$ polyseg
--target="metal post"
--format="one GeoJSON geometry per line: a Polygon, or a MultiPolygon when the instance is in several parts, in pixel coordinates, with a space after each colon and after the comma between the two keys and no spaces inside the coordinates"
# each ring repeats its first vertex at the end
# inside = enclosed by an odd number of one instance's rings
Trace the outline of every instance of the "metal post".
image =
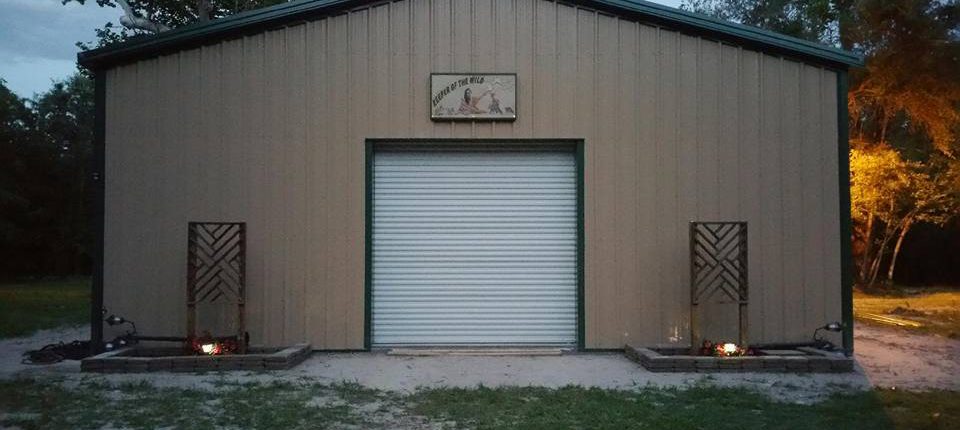
{"type": "Polygon", "coordinates": [[[90,314],[91,334],[90,351],[93,355],[103,351],[104,338],[103,327],[103,317],[104,247],[105,174],[105,138],[106,102],[106,74],[103,70],[93,71],[95,82],[95,118],[93,142],[93,153],[91,173],[92,190],[93,196],[92,203],[91,230],[93,241],[92,251],[91,302],[90,314]]]}

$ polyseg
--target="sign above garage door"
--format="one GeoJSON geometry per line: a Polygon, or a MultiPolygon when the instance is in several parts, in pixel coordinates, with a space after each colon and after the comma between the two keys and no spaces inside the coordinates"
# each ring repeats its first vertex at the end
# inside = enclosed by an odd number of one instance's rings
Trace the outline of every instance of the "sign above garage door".
{"type": "Polygon", "coordinates": [[[431,119],[436,120],[516,120],[516,90],[517,80],[515,74],[432,74],[430,78],[431,90],[431,119]]]}

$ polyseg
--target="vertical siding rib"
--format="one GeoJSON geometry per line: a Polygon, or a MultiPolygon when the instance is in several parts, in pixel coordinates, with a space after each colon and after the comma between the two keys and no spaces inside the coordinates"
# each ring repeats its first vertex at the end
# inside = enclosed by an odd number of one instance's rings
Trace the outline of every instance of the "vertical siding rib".
{"type": "MultiPolygon", "coordinates": [[[[223,77],[218,82],[223,106],[220,110],[222,125],[219,130],[221,134],[219,152],[222,163],[222,169],[214,180],[224,185],[226,189],[217,189],[220,196],[220,211],[217,215],[218,219],[228,219],[232,221],[242,221],[247,218],[243,196],[244,189],[243,176],[243,161],[240,157],[244,146],[235,143],[242,140],[242,123],[243,89],[242,73],[237,73],[243,68],[243,42],[239,39],[226,42],[222,45],[221,54],[219,58],[223,77]]],[[[220,305],[224,310],[224,328],[221,334],[236,333],[237,328],[234,309],[228,303],[220,305]]]]}
{"type": "Polygon", "coordinates": [[[781,77],[781,103],[783,107],[781,119],[781,147],[784,153],[781,159],[782,193],[781,197],[783,226],[781,230],[784,292],[783,305],[787,337],[794,338],[801,336],[805,326],[805,314],[802,310],[806,308],[803,289],[803,274],[804,262],[802,248],[804,233],[802,219],[804,204],[802,192],[803,180],[800,162],[802,141],[801,137],[800,72],[800,65],[790,61],[784,61],[781,77]]]}
{"type": "MultiPolygon", "coordinates": [[[[181,107],[178,111],[180,115],[179,141],[191,143],[181,148],[178,173],[175,180],[182,193],[182,204],[177,208],[181,213],[180,225],[177,230],[181,239],[179,246],[183,250],[181,263],[177,268],[182,280],[179,290],[170,292],[185,300],[186,252],[187,222],[192,219],[197,219],[202,197],[201,190],[197,183],[198,170],[202,163],[201,158],[204,153],[201,138],[202,129],[201,112],[202,101],[201,54],[199,50],[180,53],[180,82],[176,89],[181,96],[178,102],[181,107]]],[[[182,315],[185,307],[182,301],[178,314],[182,315]]],[[[183,326],[185,331],[185,320],[183,326]]]]}
{"type": "MultiPolygon", "coordinates": [[[[761,54],[761,134],[760,145],[762,157],[768,161],[760,165],[760,205],[762,216],[760,220],[759,232],[762,239],[760,253],[765,256],[764,263],[760,268],[763,283],[755,288],[763,288],[762,305],[767,315],[784,315],[783,302],[783,275],[782,245],[781,178],[781,145],[780,122],[781,110],[779,100],[781,96],[780,73],[781,59],[761,54]]],[[[784,339],[784,321],[782,317],[763,319],[762,324],[765,339],[784,339]]]]}
{"type": "Polygon", "coordinates": [[[263,344],[267,342],[265,311],[266,305],[265,300],[268,295],[265,275],[266,241],[265,215],[266,205],[262,204],[265,198],[264,164],[265,160],[264,137],[264,128],[265,112],[259,107],[264,101],[264,86],[260,83],[265,79],[264,64],[264,34],[244,38],[244,63],[242,71],[244,91],[243,116],[243,140],[236,142],[244,148],[246,189],[248,198],[243,202],[249,212],[246,218],[248,224],[247,271],[248,288],[246,304],[248,328],[251,334],[251,343],[263,344]]]}
{"type": "MultiPolygon", "coordinates": [[[[689,255],[688,222],[699,219],[698,208],[700,189],[705,186],[699,179],[700,135],[699,127],[702,105],[705,103],[700,94],[702,84],[700,79],[702,58],[699,39],[687,36],[681,36],[677,47],[678,65],[677,78],[679,87],[674,91],[664,91],[664,97],[677,97],[677,119],[675,136],[677,173],[676,193],[677,207],[675,240],[669,245],[674,251],[674,261],[670,268],[682,293],[674,293],[669,310],[675,312],[682,308],[689,309],[689,290],[691,283],[689,276],[689,255]]],[[[689,331],[685,329],[673,335],[686,339],[689,331]]],[[[669,288],[668,284],[662,288],[669,288]]]]}
{"type": "Polygon", "coordinates": [[[638,197],[637,218],[638,226],[636,240],[638,248],[639,301],[628,308],[628,313],[642,325],[641,337],[636,341],[641,344],[659,343],[663,331],[661,324],[661,293],[663,287],[660,257],[669,253],[663,251],[659,226],[661,203],[658,199],[660,177],[664,175],[659,170],[663,165],[660,153],[661,145],[657,129],[659,73],[658,30],[651,26],[639,25],[638,68],[634,75],[639,80],[637,97],[638,113],[636,127],[640,135],[637,152],[638,171],[636,177],[636,189],[638,197]]]}
{"type": "Polygon", "coordinates": [[[523,79],[527,84],[522,88],[518,88],[516,102],[518,115],[513,125],[513,137],[529,137],[533,135],[533,129],[541,108],[534,103],[534,96],[539,90],[539,86],[536,82],[535,69],[535,37],[534,28],[536,23],[534,12],[535,2],[517,0],[514,4],[515,8],[513,38],[514,69],[519,79],[523,79]]]}
{"type": "Polygon", "coordinates": [[[657,94],[657,122],[659,165],[659,172],[657,184],[657,202],[661,207],[660,215],[656,221],[660,234],[658,241],[661,280],[660,287],[660,307],[661,325],[658,338],[671,342],[677,342],[687,338],[689,312],[687,287],[689,283],[684,263],[687,258],[685,222],[690,214],[683,214],[683,206],[691,195],[683,192],[684,174],[694,170],[679,157],[684,154],[681,133],[690,129],[681,127],[684,122],[682,115],[690,112],[682,108],[685,95],[689,93],[689,81],[684,79],[686,54],[684,44],[685,37],[657,28],[658,59],[657,94]]]}
{"type": "MultiPolygon", "coordinates": [[[[823,231],[823,277],[821,284],[824,292],[823,296],[826,321],[841,321],[842,316],[840,291],[842,258],[840,252],[840,240],[850,240],[836,234],[840,229],[840,199],[838,187],[830,185],[838,183],[839,169],[832,166],[839,166],[838,153],[835,143],[838,127],[847,127],[847,124],[837,124],[837,105],[829,101],[837,99],[836,74],[831,71],[821,70],[820,91],[821,98],[820,113],[820,138],[817,142],[821,148],[824,169],[822,178],[824,185],[822,196],[823,220],[821,227],[823,231]]],[[[830,333],[834,340],[838,345],[841,340],[840,334],[830,333]]]]}
{"type": "Polygon", "coordinates": [[[820,107],[822,103],[819,97],[820,81],[820,68],[804,65],[801,70],[801,119],[800,172],[802,176],[802,237],[801,241],[803,260],[802,274],[803,312],[806,318],[804,327],[823,325],[826,321],[823,298],[823,238],[824,218],[821,194],[825,188],[823,166],[822,149],[818,142],[820,138],[820,107]]]}
{"type": "Polygon", "coordinates": [[[178,105],[178,93],[163,90],[176,86],[179,78],[179,55],[171,55],[158,58],[158,72],[155,90],[158,96],[157,124],[155,145],[160,155],[153,161],[158,167],[152,174],[158,188],[155,200],[158,205],[156,216],[156,232],[158,239],[155,249],[157,256],[152,278],[156,284],[150,287],[160,296],[154,303],[157,311],[163,312],[164,327],[161,332],[180,333],[184,331],[182,319],[177,317],[183,310],[180,293],[184,289],[178,288],[183,281],[179,267],[183,267],[185,251],[183,247],[185,240],[169,232],[176,232],[183,228],[180,224],[181,210],[180,189],[175,188],[178,184],[170,177],[164,177],[165,173],[178,168],[178,147],[169,143],[178,141],[177,130],[181,127],[177,117],[178,105]]]}
{"type": "Polygon", "coordinates": [[[286,78],[284,83],[286,116],[285,137],[288,147],[284,151],[288,182],[285,187],[288,197],[284,205],[286,212],[285,218],[287,222],[285,232],[287,254],[290,258],[284,282],[289,288],[287,299],[285,344],[304,342],[307,338],[304,325],[306,269],[305,264],[307,219],[306,221],[307,189],[306,175],[308,167],[304,156],[307,152],[306,131],[306,99],[304,89],[308,87],[306,68],[306,26],[300,25],[286,30],[286,78]]]}
{"type": "MultiPolygon", "coordinates": [[[[157,195],[157,187],[161,179],[155,176],[155,170],[147,167],[152,163],[158,162],[157,118],[159,111],[156,102],[137,107],[143,112],[136,120],[134,133],[143,133],[143,138],[129,141],[129,148],[132,152],[128,167],[131,172],[142,172],[130,176],[131,206],[129,210],[135,215],[128,220],[132,225],[125,239],[140,245],[132,249],[130,257],[133,261],[155,261],[157,257],[159,228],[155,223],[142,223],[138,221],[158,216],[157,199],[151,197],[157,195]]],[[[136,64],[136,78],[135,91],[139,94],[156,94],[158,78],[157,71],[158,59],[151,59],[136,64]]],[[[159,288],[149,288],[141,293],[153,303],[163,303],[163,291],[159,288]]],[[[161,307],[152,307],[141,311],[148,319],[159,319],[163,317],[161,307]]],[[[159,268],[154,265],[149,265],[141,268],[151,280],[157,278],[159,268]]]]}
{"type": "Polygon", "coordinates": [[[593,200],[596,207],[605,209],[594,211],[596,221],[594,241],[599,248],[597,252],[596,281],[593,287],[597,294],[599,312],[598,319],[598,342],[604,345],[622,344],[622,316],[618,305],[622,292],[617,279],[618,263],[622,264],[622,256],[618,254],[617,244],[618,228],[616,216],[621,202],[616,198],[617,152],[622,143],[618,125],[619,99],[623,98],[619,84],[619,39],[617,19],[603,14],[597,14],[596,22],[598,43],[596,80],[597,84],[597,115],[595,140],[596,154],[594,159],[597,167],[594,177],[593,200]]]}
{"type": "MultiPolygon", "coordinates": [[[[429,0],[431,5],[430,16],[430,24],[432,31],[430,39],[432,72],[442,71],[453,72],[454,68],[452,57],[453,48],[452,39],[452,34],[455,30],[452,25],[451,0],[429,0]]],[[[434,132],[432,137],[445,138],[453,137],[452,132],[455,125],[451,123],[442,123],[429,126],[434,132]]]]}
{"type": "Polygon", "coordinates": [[[334,108],[328,123],[329,136],[327,158],[332,161],[326,166],[328,172],[326,176],[327,198],[326,223],[331,234],[327,243],[327,253],[329,257],[325,284],[329,290],[325,291],[326,301],[325,311],[326,319],[326,343],[330,349],[341,349],[346,343],[345,330],[348,308],[347,293],[336,285],[347,285],[346,272],[349,264],[348,255],[344,252],[350,239],[344,226],[349,222],[345,209],[349,204],[345,189],[350,186],[348,175],[350,167],[344,161],[348,159],[349,144],[348,119],[351,95],[344,88],[352,75],[349,65],[349,51],[351,44],[348,23],[349,16],[345,15],[328,21],[330,77],[331,85],[328,98],[334,108]]]}
{"type": "MultiPolygon", "coordinates": [[[[465,70],[475,70],[472,63],[475,57],[473,50],[473,39],[474,23],[472,12],[472,0],[450,0],[451,31],[448,37],[451,39],[451,53],[452,65],[450,71],[455,72],[465,70]]],[[[472,137],[475,124],[471,122],[451,122],[449,125],[452,131],[451,137],[464,138],[472,137]]]]}
{"type": "MultiPolygon", "coordinates": [[[[494,70],[517,71],[516,34],[516,0],[497,0],[493,2],[494,23],[495,33],[489,36],[494,39],[494,70]]],[[[493,137],[513,137],[515,133],[515,122],[492,124],[493,130],[493,137]]],[[[518,100],[517,111],[518,117],[526,116],[526,107],[518,100]]],[[[521,96],[526,90],[520,89],[521,96]]]]}
{"type": "Polygon", "coordinates": [[[748,222],[748,280],[750,288],[749,293],[749,335],[752,342],[763,342],[766,338],[763,329],[765,294],[766,289],[763,282],[764,254],[761,247],[763,230],[761,226],[764,215],[761,209],[761,182],[759,165],[767,155],[762,153],[760,138],[762,121],[760,55],[754,52],[741,50],[739,59],[740,69],[738,82],[741,89],[739,99],[739,128],[738,139],[739,149],[738,170],[739,176],[738,195],[741,218],[748,222]]]}
{"type": "MultiPolygon", "coordinates": [[[[637,154],[639,137],[638,128],[634,127],[616,127],[619,132],[615,157],[614,199],[616,203],[614,228],[615,252],[618,264],[613,268],[616,272],[617,295],[618,299],[614,304],[618,312],[619,326],[609,330],[618,336],[614,341],[621,344],[636,343],[641,340],[640,316],[633,306],[620,305],[620,301],[633,304],[640,302],[637,251],[638,246],[637,225],[638,200],[637,187],[637,154]]],[[[638,68],[638,24],[627,21],[618,20],[619,34],[618,58],[619,62],[616,73],[618,110],[617,123],[624,124],[636,124],[638,117],[638,80],[635,74],[638,68]]]]}
{"type": "MultiPolygon", "coordinates": [[[[534,17],[532,40],[533,41],[531,100],[556,100],[557,44],[556,36],[557,10],[555,4],[548,2],[535,2],[533,11],[534,17]]],[[[548,108],[540,109],[540,106],[532,106],[533,121],[532,134],[540,136],[550,136],[556,134],[556,119],[555,110],[548,108]]]]}
{"type": "MultiPolygon", "coordinates": [[[[497,0],[473,0],[473,7],[471,15],[473,19],[473,30],[471,34],[472,52],[470,70],[485,71],[498,70],[495,66],[495,48],[496,42],[493,36],[495,17],[493,7],[497,0]]],[[[473,124],[472,137],[477,138],[489,138],[493,136],[495,122],[481,122],[473,124]]]]}
{"type": "MultiPolygon", "coordinates": [[[[362,270],[354,269],[356,262],[364,262],[364,242],[357,239],[364,237],[365,218],[364,151],[363,141],[372,119],[369,107],[371,102],[368,84],[372,78],[370,67],[370,10],[355,11],[349,14],[351,30],[350,69],[351,75],[360,79],[350,79],[349,124],[349,138],[345,146],[346,154],[342,160],[347,167],[345,179],[346,186],[340,191],[345,194],[347,200],[344,223],[340,226],[345,232],[346,245],[342,250],[347,254],[347,261],[354,263],[337,269],[344,271],[345,285],[362,286],[365,278],[362,270]]],[[[353,312],[354,309],[364,309],[364,296],[362,288],[349,288],[337,292],[346,295],[344,315],[342,322],[342,349],[354,349],[363,347],[364,325],[363,312],[353,312]]]]}
{"type": "Polygon", "coordinates": [[[265,254],[265,283],[264,310],[267,338],[273,340],[274,344],[283,342],[285,335],[286,298],[288,291],[284,275],[288,260],[286,254],[284,229],[285,203],[285,191],[284,134],[283,130],[285,121],[283,91],[285,47],[284,40],[284,32],[280,30],[266,33],[264,51],[266,82],[264,107],[266,111],[264,123],[265,135],[264,145],[266,193],[262,201],[266,206],[266,217],[264,227],[268,233],[264,244],[267,250],[265,254]]]}
{"type": "MultiPolygon", "coordinates": [[[[574,108],[579,119],[577,133],[584,136],[594,136],[596,119],[594,102],[595,92],[595,13],[578,8],[577,13],[577,58],[576,103],[574,108]]],[[[596,285],[598,272],[597,259],[592,257],[599,251],[595,239],[597,222],[595,205],[596,159],[598,142],[592,140],[584,147],[584,218],[586,242],[585,247],[585,285],[596,285]]],[[[595,288],[585,289],[585,302],[584,311],[586,347],[590,348],[601,347],[598,337],[599,315],[600,311],[597,307],[600,299],[595,288]]],[[[518,102],[518,112],[525,107],[518,102]]]]}
{"type": "Polygon", "coordinates": [[[409,40],[410,85],[412,89],[409,109],[411,130],[409,136],[416,137],[427,137],[431,135],[433,127],[430,121],[429,102],[429,75],[433,69],[431,63],[431,41],[430,4],[428,0],[410,1],[410,22],[412,23],[409,40]]]}
{"type": "Polygon", "coordinates": [[[554,83],[556,88],[555,102],[557,106],[555,110],[556,130],[556,136],[575,136],[576,120],[576,111],[574,107],[578,103],[576,89],[577,73],[578,38],[577,27],[577,12],[575,7],[558,4],[556,18],[556,31],[557,43],[555,66],[556,79],[554,83]]]}
{"type": "Polygon", "coordinates": [[[307,45],[306,60],[308,69],[314,72],[308,74],[309,79],[305,89],[307,102],[307,122],[313,126],[307,126],[306,147],[306,230],[307,246],[305,263],[307,267],[304,298],[305,306],[304,325],[307,340],[314,345],[324,344],[326,331],[325,308],[327,301],[326,292],[330,289],[325,280],[330,257],[327,248],[330,229],[326,222],[328,209],[327,200],[327,180],[325,164],[327,159],[328,137],[325,133],[327,120],[331,114],[328,99],[329,81],[328,77],[329,63],[327,59],[327,25],[330,20],[320,20],[307,25],[307,45]]]}

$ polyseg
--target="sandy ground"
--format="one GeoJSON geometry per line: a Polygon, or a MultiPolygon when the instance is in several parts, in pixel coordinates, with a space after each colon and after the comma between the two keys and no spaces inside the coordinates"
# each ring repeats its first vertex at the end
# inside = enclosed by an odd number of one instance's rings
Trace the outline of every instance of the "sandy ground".
{"type": "Polygon", "coordinates": [[[0,378],[30,377],[59,379],[68,384],[89,380],[99,380],[111,383],[147,381],[155,385],[207,389],[222,381],[265,382],[279,379],[300,382],[354,382],[377,389],[406,392],[422,387],[473,387],[481,384],[487,386],[537,386],[558,387],[568,385],[594,386],[603,388],[630,389],[647,386],[686,387],[697,384],[709,384],[752,388],[781,401],[801,403],[816,401],[833,392],[865,389],[873,386],[894,387],[915,390],[938,389],[960,390],[960,341],[865,326],[859,326],[856,336],[857,372],[845,374],[772,374],[754,373],[726,374],[651,373],[617,353],[578,353],[561,356],[526,357],[411,357],[389,356],[383,353],[315,353],[306,362],[291,370],[273,373],[225,372],[200,375],[188,374],[80,374],[78,361],[68,361],[52,365],[26,365],[20,363],[22,352],[53,342],[86,338],[89,330],[81,328],[42,331],[30,337],[0,341],[0,378]]]}
{"type": "Polygon", "coordinates": [[[877,328],[860,324],[855,332],[855,355],[861,370],[873,386],[904,388],[912,390],[945,389],[950,390],[960,390],[960,340],[937,336],[910,334],[898,329],[877,328]]]}

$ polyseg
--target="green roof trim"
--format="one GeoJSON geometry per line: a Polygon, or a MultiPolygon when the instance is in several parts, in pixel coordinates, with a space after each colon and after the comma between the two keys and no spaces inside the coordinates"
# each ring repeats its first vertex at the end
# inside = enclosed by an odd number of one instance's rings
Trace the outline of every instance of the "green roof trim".
{"type": "MultiPolygon", "coordinates": [[[[384,3],[384,0],[299,0],[245,12],[203,24],[193,24],[151,36],[138,37],[118,44],[79,53],[78,62],[84,67],[96,70],[189,48],[335,14],[369,3],[384,3]]],[[[618,15],[623,15],[700,35],[800,59],[840,69],[863,66],[863,58],[855,53],[760,29],[641,0],[570,0],[566,2],[601,10],[618,15]]]]}
{"type": "Polygon", "coordinates": [[[668,27],[677,27],[699,33],[713,34],[719,39],[723,39],[749,46],[754,46],[762,50],[774,50],[789,56],[794,56],[844,68],[864,66],[863,57],[856,53],[767,30],[720,19],[642,0],[593,0],[585,2],[600,4],[630,12],[638,13],[647,17],[668,27]]]}

